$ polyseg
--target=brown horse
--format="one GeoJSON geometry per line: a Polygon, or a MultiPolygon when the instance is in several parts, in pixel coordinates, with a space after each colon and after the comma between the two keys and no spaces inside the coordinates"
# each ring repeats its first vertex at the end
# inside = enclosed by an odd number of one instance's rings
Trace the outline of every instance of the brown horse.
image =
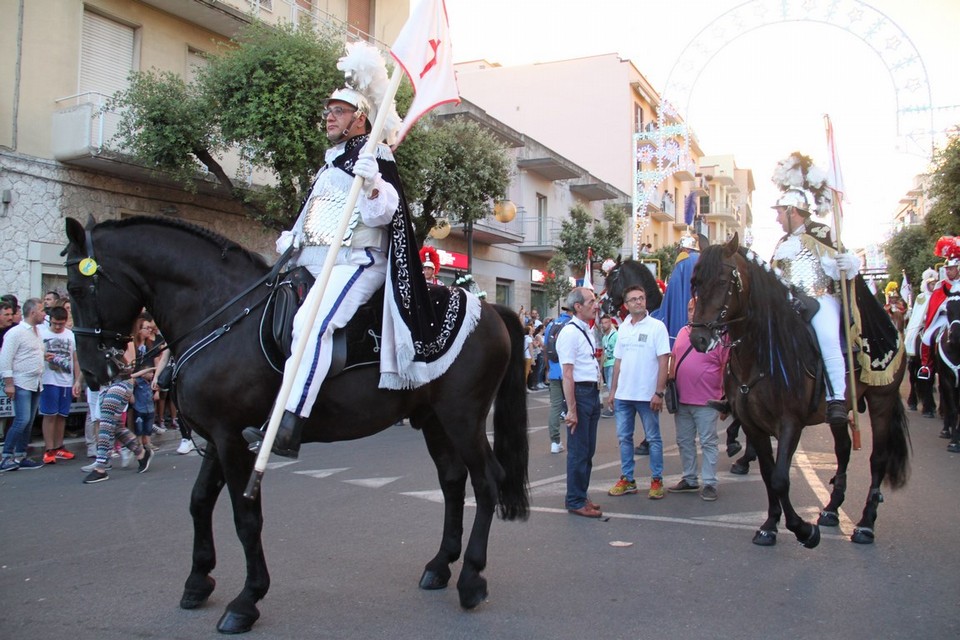
{"type": "MultiPolygon", "coordinates": [[[[260,350],[258,316],[251,313],[266,301],[268,265],[260,257],[215,234],[195,226],[159,218],[133,218],[86,226],[67,218],[66,264],[81,368],[92,389],[112,379],[134,318],[144,306],[152,313],[178,360],[177,399],[181,420],[187,420],[209,445],[189,502],[194,525],[193,562],[179,606],[192,609],[204,603],[215,588],[211,573],[216,563],[212,523],[212,512],[223,487],[227,487],[247,565],[245,587],[228,605],[216,628],[223,633],[247,632],[259,617],[256,603],[266,595],[270,582],[261,534],[263,520],[260,495],[247,500],[243,492],[255,461],[240,433],[245,426],[263,423],[280,388],[281,378],[260,350]]],[[[517,315],[505,307],[484,304],[477,324],[456,360],[440,378],[415,389],[397,391],[378,389],[378,367],[354,368],[324,382],[303,436],[303,442],[336,442],[374,435],[405,417],[423,434],[437,470],[444,498],[443,532],[438,552],[426,565],[420,580],[421,589],[445,588],[451,576],[450,564],[461,556],[466,482],[470,477],[477,506],[457,585],[461,607],[474,608],[487,597],[487,580],[480,574],[486,566],[489,530],[496,511],[505,519],[525,519],[529,511],[527,473],[528,450],[522,326],[517,315]],[[486,437],[486,418],[495,400],[493,450],[486,437]]]]}
{"type": "MultiPolygon", "coordinates": [[[[805,522],[794,509],[789,498],[789,470],[803,427],[824,422],[825,402],[822,386],[811,373],[818,371],[820,358],[816,340],[794,308],[792,292],[773,270],[749,250],[739,248],[736,234],[727,244],[709,247],[701,253],[692,281],[697,300],[690,341],[699,351],[706,351],[723,342],[731,347],[725,382],[726,396],[757,452],[768,497],[768,517],[754,536],[754,543],[763,546],[775,545],[779,519],[783,513],[787,527],[807,549],[818,545],[820,538],[819,525],[836,526],[839,522],[837,512],[844,499],[851,441],[847,426],[831,427],[838,463],[829,504],[823,510],[817,524],[805,522]],[[769,437],[779,438],[775,459],[769,437]]],[[[902,356],[891,383],[874,387],[858,381],[854,404],[861,410],[865,400],[872,426],[871,483],[863,513],[851,537],[852,542],[872,544],[878,505],[883,499],[879,488],[885,479],[893,489],[904,485],[908,475],[909,438],[905,410],[899,391],[905,368],[902,356]]],[[[875,309],[861,309],[861,314],[878,311],[890,323],[881,306],[874,300],[875,309]]]]}

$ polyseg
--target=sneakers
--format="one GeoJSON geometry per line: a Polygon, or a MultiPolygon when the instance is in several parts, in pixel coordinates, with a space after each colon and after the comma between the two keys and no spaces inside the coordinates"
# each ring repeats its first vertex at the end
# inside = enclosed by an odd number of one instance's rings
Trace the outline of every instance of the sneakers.
{"type": "Polygon", "coordinates": [[[110,475],[105,472],[101,472],[93,470],[89,474],[83,481],[84,484],[92,484],[108,480],[110,475]]]}
{"type": "Polygon", "coordinates": [[[43,455],[42,459],[43,465],[51,464],[55,464],[57,461],[57,457],[54,450],[46,450],[43,455]]]}
{"type": "Polygon", "coordinates": [[[152,427],[152,434],[155,435],[160,435],[164,434],[166,430],[159,424],[158,423],[154,423],[152,427]]]}
{"type": "Polygon", "coordinates": [[[134,454],[128,448],[123,448],[120,452],[121,463],[121,467],[125,468],[129,467],[130,463],[134,458],[134,454]]]}
{"type": "Polygon", "coordinates": [[[19,464],[12,458],[4,458],[0,464],[0,473],[11,471],[15,471],[19,469],[19,464]]]}
{"type": "Polygon", "coordinates": [[[637,456],[646,456],[650,454],[648,441],[643,440],[640,444],[635,447],[634,454],[637,456]]]}
{"type": "Polygon", "coordinates": [[[609,418],[614,417],[614,413],[612,410],[604,409],[601,412],[601,418],[609,418]]]}
{"type": "Polygon", "coordinates": [[[75,454],[67,450],[62,446],[61,446],[56,449],[53,452],[58,460],[71,460],[75,458],[75,454]]]}
{"type": "Polygon", "coordinates": [[[685,479],[681,479],[677,484],[673,486],[668,488],[668,491],[673,493],[696,492],[700,490],[700,486],[688,483],[685,479]]]}
{"type": "Polygon", "coordinates": [[[38,469],[43,467],[44,465],[29,458],[25,457],[17,461],[20,469],[23,470],[38,469]]]}
{"type": "Polygon", "coordinates": [[[705,485],[702,489],[700,493],[700,497],[705,501],[716,501],[718,498],[718,493],[716,487],[711,485],[705,485]]]}
{"type": "Polygon", "coordinates": [[[638,488],[635,480],[627,480],[625,476],[621,476],[617,483],[608,491],[608,495],[617,497],[629,494],[638,494],[638,488]]]}
{"type": "Polygon", "coordinates": [[[153,452],[147,447],[144,451],[143,459],[142,457],[138,462],[138,468],[137,473],[143,473],[147,471],[150,465],[153,456],[153,452]]]}
{"type": "Polygon", "coordinates": [[[105,471],[112,469],[112,465],[108,463],[104,466],[99,465],[99,464],[95,462],[81,467],[81,472],[88,473],[97,469],[105,471]]]}
{"type": "Polygon", "coordinates": [[[652,478],[648,496],[651,499],[660,499],[664,498],[664,491],[663,482],[661,478],[652,478]]]}
{"type": "Polygon", "coordinates": [[[559,454],[565,450],[563,444],[558,442],[552,442],[551,445],[551,454],[559,454]]]}
{"type": "MultiPolygon", "coordinates": [[[[195,450],[196,447],[191,439],[181,439],[180,444],[176,451],[179,455],[185,455],[195,450]]],[[[552,449],[552,453],[556,453],[559,451],[553,451],[552,449]]]]}

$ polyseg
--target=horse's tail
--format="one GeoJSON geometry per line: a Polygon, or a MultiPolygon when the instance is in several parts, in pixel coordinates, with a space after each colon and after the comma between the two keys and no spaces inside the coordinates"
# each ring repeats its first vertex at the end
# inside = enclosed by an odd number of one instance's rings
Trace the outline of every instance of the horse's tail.
{"type": "Polygon", "coordinates": [[[909,476],[909,457],[911,445],[908,428],[908,422],[903,402],[898,393],[893,409],[892,415],[885,435],[886,463],[885,476],[891,488],[896,489],[904,487],[909,476]]]}
{"type": "Polygon", "coordinates": [[[498,501],[498,514],[505,520],[525,520],[529,515],[528,470],[529,448],[527,430],[527,396],[525,376],[524,331],[518,315],[508,308],[500,305],[493,305],[508,330],[511,344],[510,357],[506,373],[498,389],[495,401],[494,426],[494,453],[506,475],[500,483],[498,501]]]}

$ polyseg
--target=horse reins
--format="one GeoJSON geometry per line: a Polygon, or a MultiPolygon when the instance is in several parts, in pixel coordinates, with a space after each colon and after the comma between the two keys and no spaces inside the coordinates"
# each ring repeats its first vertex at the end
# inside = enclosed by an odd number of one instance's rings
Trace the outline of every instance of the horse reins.
{"type": "MultiPolygon", "coordinates": [[[[703,328],[709,331],[713,335],[716,340],[722,344],[722,337],[728,334],[728,326],[736,322],[744,321],[744,317],[739,317],[727,319],[729,311],[730,303],[735,287],[737,294],[742,293],[743,287],[742,280],[738,269],[733,267],[730,274],[730,278],[728,282],[723,304],[716,319],[708,322],[690,323],[691,328],[703,328]]],[[[722,345],[731,349],[736,346],[741,342],[742,338],[738,340],[722,345]]]]}

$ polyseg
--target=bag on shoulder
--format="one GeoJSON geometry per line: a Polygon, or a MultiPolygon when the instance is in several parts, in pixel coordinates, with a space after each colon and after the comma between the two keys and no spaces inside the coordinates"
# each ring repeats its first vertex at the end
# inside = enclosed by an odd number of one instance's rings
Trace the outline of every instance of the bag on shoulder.
{"type": "Polygon", "coordinates": [[[665,386],[663,400],[668,413],[673,414],[677,412],[680,402],[678,389],[675,379],[668,379],[665,386]]]}
{"type": "Polygon", "coordinates": [[[559,362],[559,358],[556,349],[556,341],[561,329],[568,323],[571,318],[567,317],[562,319],[558,318],[552,321],[548,326],[545,332],[544,339],[544,345],[543,349],[548,360],[555,363],[559,362]]]}

